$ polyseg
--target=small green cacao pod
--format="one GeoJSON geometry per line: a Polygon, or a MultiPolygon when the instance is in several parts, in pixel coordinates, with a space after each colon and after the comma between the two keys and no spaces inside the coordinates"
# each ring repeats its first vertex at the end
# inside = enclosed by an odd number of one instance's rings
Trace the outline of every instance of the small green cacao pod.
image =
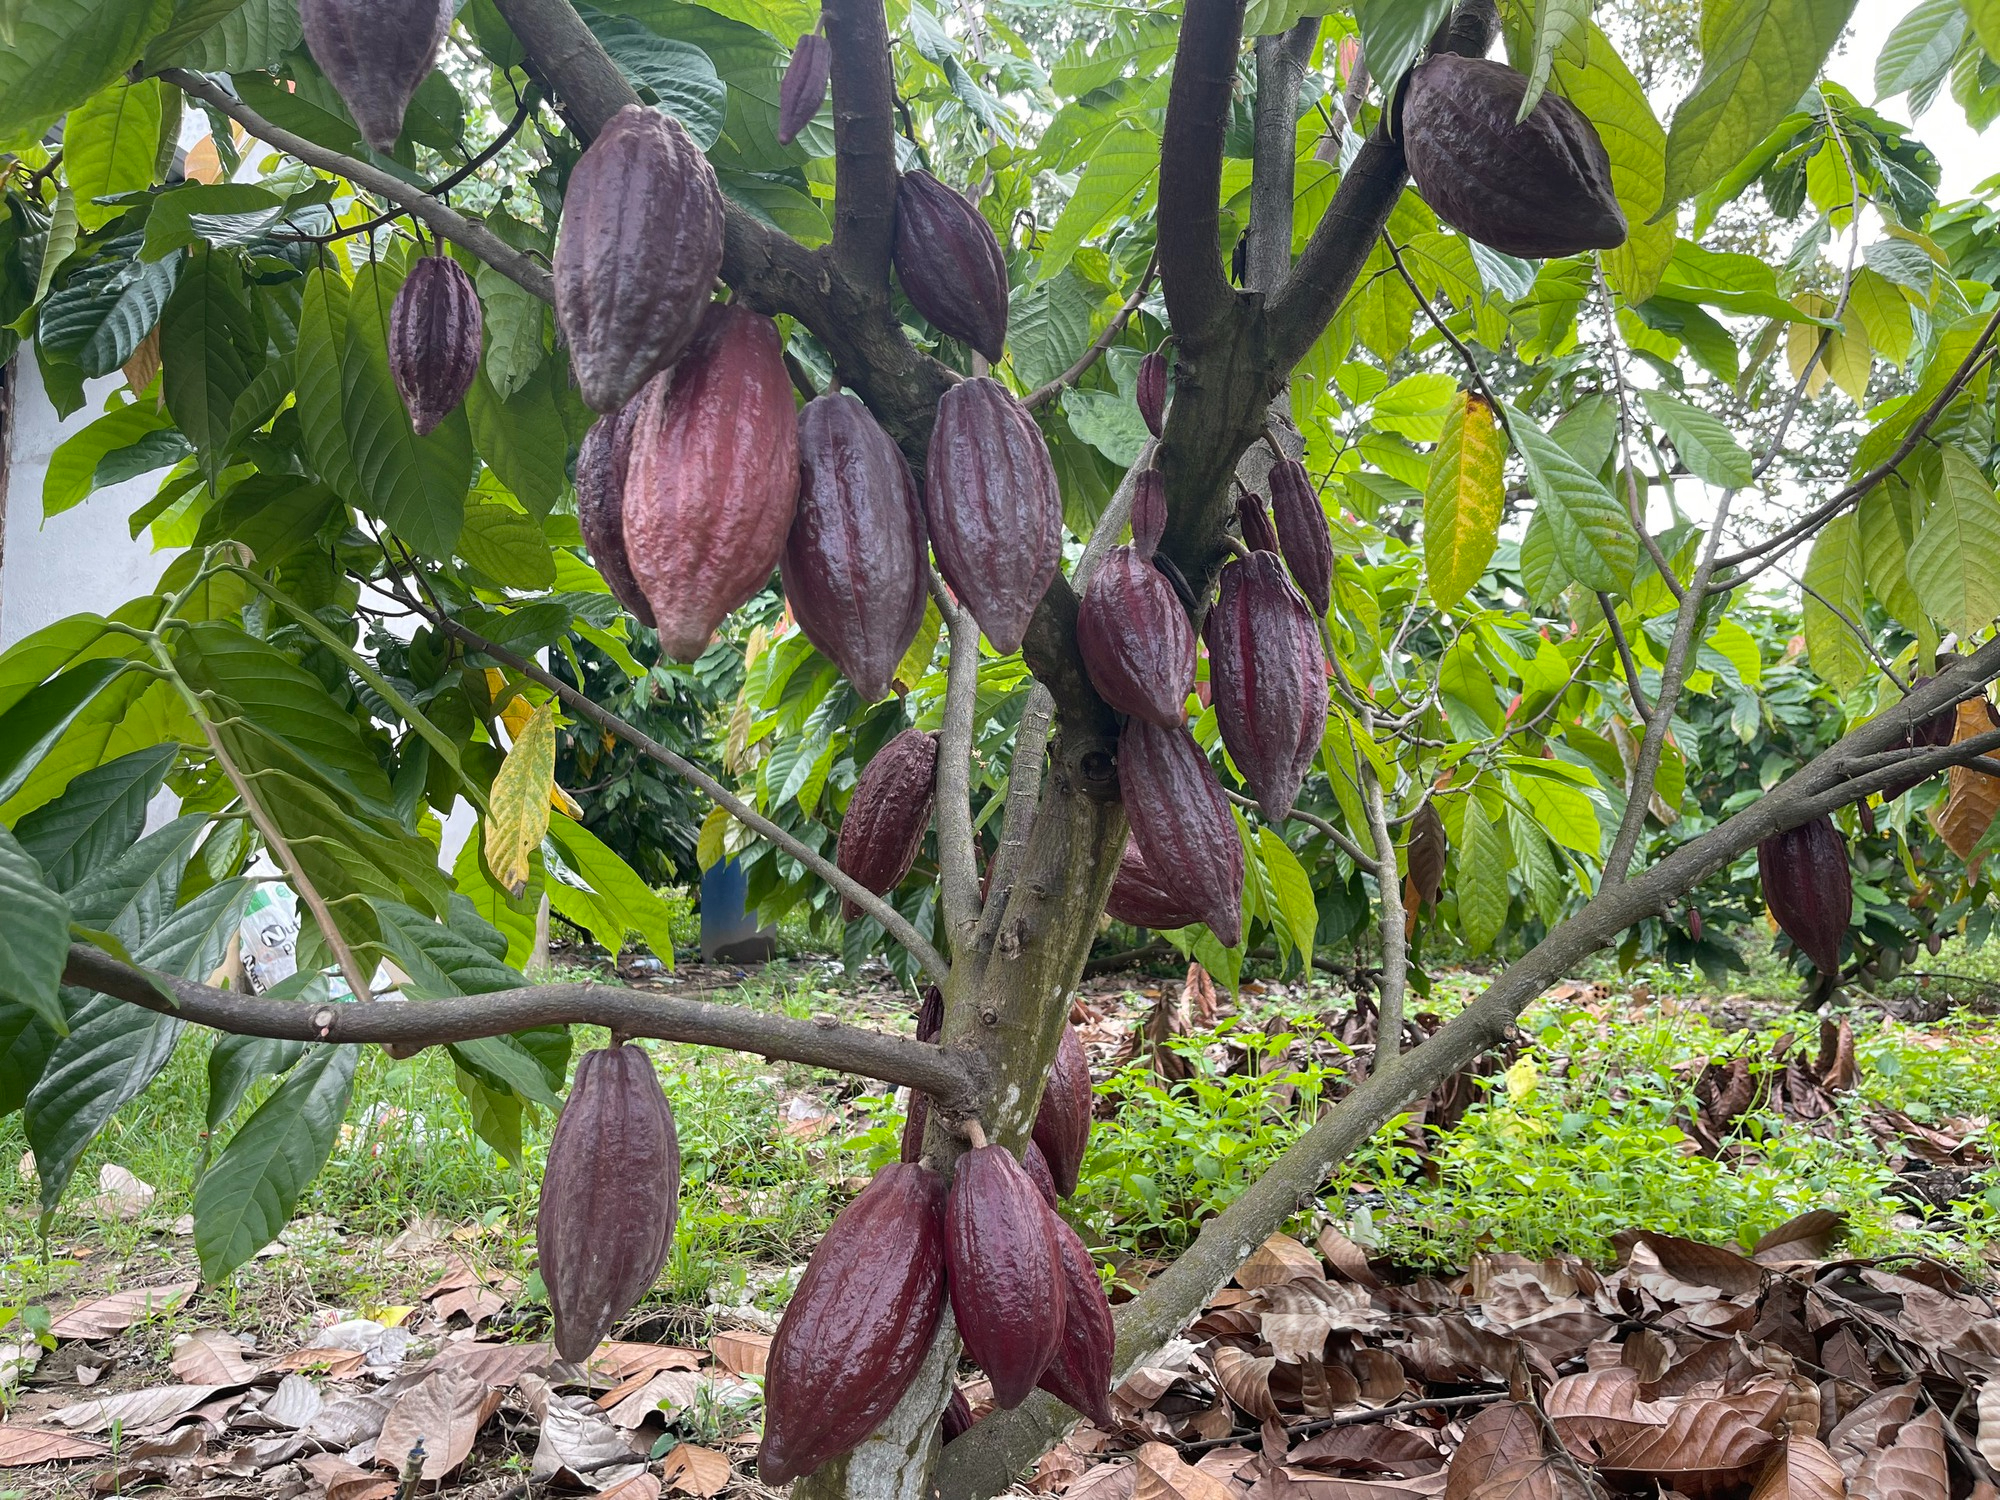
{"type": "Polygon", "coordinates": [[[1780,928],[1823,974],[1836,979],[1840,971],[1840,949],[1851,919],[1853,894],[1847,843],[1829,817],[1824,815],[1766,838],[1758,846],[1759,872],[1767,905],[1780,928]]]}
{"type": "Polygon", "coordinates": [[[454,0],[300,0],[299,11],[304,39],[311,56],[341,98],[368,144],[386,155],[397,145],[408,104],[434,65],[455,13],[454,0]]]}
{"type": "Polygon", "coordinates": [[[951,1307],[966,1350],[991,1379],[996,1405],[1012,1410],[1032,1391],[1061,1348],[1065,1302],[1060,1243],[1055,1232],[1055,1216],[1016,1158],[1003,1146],[989,1145],[972,1150],[959,1159],[946,1208],[946,1248],[951,1307]]]}
{"type": "Polygon", "coordinates": [[[1286,458],[1274,463],[1269,476],[1273,515],[1283,557],[1300,591],[1321,619],[1326,615],[1330,603],[1333,551],[1329,522],[1305,468],[1297,460],[1286,458]]]}
{"type": "Polygon", "coordinates": [[[623,517],[626,470],[636,403],[596,419],[579,447],[575,477],[579,526],[594,565],[620,603],[649,629],[655,622],[652,607],[633,576],[626,548],[623,517]]]}
{"type": "Polygon", "coordinates": [[[897,185],[893,262],[898,279],[911,303],[939,330],[970,345],[992,363],[1001,361],[1008,322],[1008,278],[1005,260],[993,230],[973,203],[923,170],[904,172],[897,185]]]}
{"type": "Polygon", "coordinates": [[[825,36],[813,31],[801,37],[781,80],[778,140],[781,145],[790,145],[818,113],[826,97],[830,75],[831,47],[825,36]]]}
{"type": "Polygon", "coordinates": [[[1211,764],[1185,727],[1166,729],[1136,717],[1127,720],[1121,731],[1117,761],[1122,797],[1132,835],[1151,879],[1175,902],[1209,926],[1222,946],[1234,948],[1241,939],[1241,893],[1244,867],[1242,846],[1231,810],[1211,764]]]}
{"type": "Polygon", "coordinates": [[[1217,603],[1203,623],[1210,663],[1211,698],[1225,745],[1267,818],[1279,822],[1288,816],[1324,735],[1329,701],[1326,665],[1317,622],[1275,553],[1261,550],[1224,566],[1217,603]]]}
{"type": "Polygon", "coordinates": [[[1134,545],[1114,547],[1092,575],[1078,610],[1076,642],[1092,685],[1111,707],[1170,728],[1186,722],[1186,698],[1195,683],[1196,643],[1193,628],[1172,586],[1134,545]]]}
{"type": "Polygon", "coordinates": [[[1103,1432],[1115,1431],[1117,1423],[1109,1397],[1115,1338],[1111,1310],[1094,1262],[1075,1230],[1057,1215],[1051,1214],[1061,1253],[1064,1287],[1063,1341],[1058,1353],[1039,1381],[1039,1386],[1091,1420],[1103,1432]]]}
{"type": "MultiPolygon", "coordinates": [[[[841,822],[836,853],[836,866],[873,894],[886,895],[911,871],[930,825],[936,785],[937,736],[911,727],[903,731],[877,752],[862,772],[841,822]]],[[[849,902],[847,916],[855,915],[849,902]]]]}
{"type": "Polygon", "coordinates": [[[1087,1055],[1073,1026],[1065,1024],[1058,1050],[1046,1077],[1032,1132],[1032,1145],[1040,1148],[1059,1196],[1068,1197],[1075,1192],[1089,1136],[1094,1098],[1087,1055]]]}
{"type": "Polygon", "coordinates": [[[472,280],[449,256],[423,256],[413,265],[392,303],[388,339],[390,370],[417,435],[430,433],[460,404],[476,377],[482,346],[482,312],[472,280]]]}

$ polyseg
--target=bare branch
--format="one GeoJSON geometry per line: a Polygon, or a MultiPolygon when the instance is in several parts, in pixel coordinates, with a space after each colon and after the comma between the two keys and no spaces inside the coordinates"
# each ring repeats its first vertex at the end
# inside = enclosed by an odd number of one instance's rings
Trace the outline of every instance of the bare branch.
{"type": "Polygon", "coordinates": [[[1308,16],[1281,35],[1259,36],[1255,42],[1257,93],[1246,284],[1254,290],[1269,291],[1280,285],[1291,268],[1295,201],[1297,108],[1304,72],[1322,23],[1318,16],[1308,16]]]}
{"type": "Polygon", "coordinates": [[[1619,346],[1620,340],[1613,297],[1603,272],[1601,255],[1597,260],[1596,276],[1607,323],[1605,349],[1612,370],[1619,412],[1618,437],[1625,469],[1624,502],[1629,520],[1664,582],[1677,602],[1681,599],[1683,591],[1681,583],[1648,527],[1629,443],[1632,414],[1619,346]]]}
{"type": "Polygon", "coordinates": [[[945,924],[955,959],[970,951],[981,916],[981,898],[976,856],[977,845],[970,811],[970,759],[974,743],[980,657],[978,628],[969,611],[952,598],[934,569],[930,575],[930,589],[950,634],[947,687],[938,747],[936,820],[945,924]]]}
{"type": "Polygon", "coordinates": [[[1642,689],[1638,668],[1625,633],[1617,617],[1615,606],[1608,594],[1600,592],[1596,596],[1599,602],[1622,665],[1633,704],[1642,724],[1650,724],[1654,715],[1642,689]]]}
{"type": "MultiPolygon", "coordinates": [[[[1295,806],[1287,820],[1303,823],[1319,832],[1358,865],[1368,869],[1374,869],[1374,858],[1337,825],[1324,818],[1295,806]]],[[[1256,809],[1259,805],[1254,798],[1224,787],[1224,794],[1232,803],[1247,810],[1256,809]]]]}
{"type": "Polygon", "coordinates": [[[885,11],[879,0],[824,0],[823,23],[830,49],[836,159],[833,257],[842,272],[857,286],[877,286],[885,306],[894,232],[897,166],[894,119],[895,91],[885,11]]]}
{"type": "MultiPolygon", "coordinates": [[[[1382,964],[1377,1015],[1376,1048],[1370,1072],[1378,1072],[1397,1057],[1401,1048],[1408,959],[1405,922],[1395,840],[1388,821],[1384,789],[1369,756],[1359,756],[1362,787],[1374,850],[1371,866],[1377,882],[1381,910],[1379,930],[1382,964]]],[[[1362,729],[1372,738],[1374,728],[1372,711],[1363,711],[1362,729]]]]}

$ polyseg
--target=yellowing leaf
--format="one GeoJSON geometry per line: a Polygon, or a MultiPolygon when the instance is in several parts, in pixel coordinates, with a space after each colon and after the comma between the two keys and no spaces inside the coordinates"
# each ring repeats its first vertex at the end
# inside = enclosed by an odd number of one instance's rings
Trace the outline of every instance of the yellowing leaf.
{"type": "Polygon", "coordinates": [[[1450,609],[1478,582],[1495,550],[1504,496],[1502,477],[1505,449],[1492,407],[1478,394],[1463,391],[1449,416],[1441,442],[1432,457],[1424,504],[1424,549],[1432,597],[1439,608],[1450,609]]]}
{"type": "Polygon", "coordinates": [[[518,898],[525,892],[531,869],[530,860],[548,831],[554,775],[556,742],[554,704],[545,704],[534,711],[518,734],[491,788],[491,804],[485,826],[484,851],[488,867],[496,881],[518,898]]]}
{"type": "Polygon", "coordinates": [[[1861,683],[1871,670],[1867,654],[1848,621],[1860,623],[1864,613],[1865,570],[1856,519],[1851,513],[1831,520],[1815,542],[1803,576],[1808,593],[1803,602],[1803,627],[1812,668],[1821,678],[1845,694],[1861,683]]]}

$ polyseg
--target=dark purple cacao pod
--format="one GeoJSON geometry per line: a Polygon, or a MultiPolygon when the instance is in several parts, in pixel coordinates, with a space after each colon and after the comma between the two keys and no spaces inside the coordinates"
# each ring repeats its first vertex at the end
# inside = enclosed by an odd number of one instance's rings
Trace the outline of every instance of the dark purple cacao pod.
{"type": "Polygon", "coordinates": [[[1019,650],[1030,619],[1057,570],[1061,553],[1062,502],[1048,449],[1032,418],[1006,388],[988,377],[978,377],[955,384],[941,399],[927,458],[927,481],[923,502],[930,540],[943,576],[997,650],[1007,654],[1019,650]]]}
{"type": "Polygon", "coordinates": [[[300,0],[299,9],[304,37],[311,56],[341,98],[369,146],[387,155],[397,144],[408,104],[433,67],[453,19],[454,0],[300,0]]]}
{"type": "Polygon", "coordinates": [[[1218,601],[1205,620],[1204,633],[1209,655],[1211,696],[1224,744],[1267,818],[1277,822],[1287,817],[1324,735],[1329,701],[1325,661],[1316,621],[1274,553],[1257,551],[1224,567],[1218,601]]]}
{"type": "Polygon", "coordinates": [[[1132,545],[1142,557],[1150,560],[1156,551],[1167,524],[1167,499],[1164,475],[1150,466],[1136,478],[1131,515],[1132,545]]]}
{"type": "Polygon", "coordinates": [[[1037,1144],[1031,1140],[1023,1153],[1022,1160],[1023,1168],[1050,1208],[1056,1208],[1059,1196],[1048,1158],[1037,1144]]]}
{"type": "Polygon", "coordinates": [[[1111,707],[1170,728],[1186,722],[1186,697],[1193,688],[1196,666],[1196,642],[1192,626],[1171,585],[1133,545],[1113,548],[1092,575],[1081,602],[1076,629],[1076,642],[1092,684],[1111,707]]]}
{"type": "Polygon", "coordinates": [[[1688,915],[1687,929],[1692,940],[1698,943],[1702,940],[1703,926],[1703,921],[1698,908],[1690,907],[1688,915]]]}
{"type": "Polygon", "coordinates": [[[1829,816],[1823,816],[1765,839],[1758,846],[1759,870],[1766,902],[1779,927],[1822,973],[1837,979],[1840,966],[1840,950],[1852,913],[1852,880],[1846,843],[1829,816]]]}
{"type": "Polygon", "coordinates": [[[941,1445],[948,1444],[973,1426],[975,1422],[970,1405],[962,1391],[955,1386],[941,1419],[941,1445]]]}
{"type": "Polygon", "coordinates": [[[1269,478],[1273,515],[1282,553],[1298,587],[1319,618],[1324,618],[1329,606],[1334,553],[1329,523],[1305,468],[1289,457],[1273,465],[1269,478]]]}
{"type": "Polygon", "coordinates": [[[1115,1337],[1110,1307],[1092,1257],[1070,1224],[1051,1212],[1061,1255],[1064,1283],[1064,1326],[1062,1347],[1041,1378],[1039,1386],[1088,1418],[1102,1432],[1116,1431],[1117,1422],[1109,1396],[1115,1337]]]}
{"type": "Polygon", "coordinates": [[[634,414],[623,499],[624,530],[631,571],[653,608],[662,648],[672,658],[689,663],[700,655],[725,617],[763,587],[776,567],[795,513],[800,474],[794,402],[773,320],[739,305],[715,303],[682,359],[647,385],[634,414]]]}
{"type": "Polygon", "coordinates": [[[1134,717],[1121,730],[1118,758],[1121,793],[1131,830],[1148,873],[1168,897],[1207,924],[1224,947],[1235,947],[1241,939],[1241,890],[1244,871],[1243,852],[1229,805],[1208,759],[1185,728],[1166,729],[1134,717]]]}
{"type": "Polygon", "coordinates": [[[596,419],[579,448],[575,479],[579,526],[592,560],[619,603],[650,629],[655,623],[652,607],[634,579],[626,549],[623,516],[625,481],[635,405],[596,419]]]}
{"type": "Polygon", "coordinates": [[[916,1041],[925,1042],[935,1042],[941,1037],[944,1015],[944,1000],[941,989],[935,985],[927,985],[923,991],[916,1017],[915,1026],[916,1041]]]}
{"type": "Polygon", "coordinates": [[[904,173],[897,184],[893,261],[897,276],[912,305],[937,329],[969,344],[993,364],[1001,361],[1008,320],[1008,277],[1005,259],[993,230],[973,203],[923,170],[904,173]]]}
{"type": "MultiPolygon", "coordinates": [[[[1914,726],[1904,741],[1904,746],[1912,751],[1950,746],[1953,741],[1957,719],[1956,705],[1948,705],[1914,726]]],[[[1880,795],[1885,802],[1905,793],[1939,772],[1933,772],[1899,777],[1880,788],[1880,795]]],[[[1930,681],[1930,677],[1918,677],[1911,682],[1912,691],[1930,681]]]]}
{"type": "Polygon", "coordinates": [[[933,734],[913,728],[904,730],[874,755],[860,776],[841,822],[835,864],[873,894],[886,895],[906,876],[913,865],[930,824],[936,783],[937,737],[933,734]]]}
{"type": "Polygon", "coordinates": [[[946,1249],[951,1306],[966,1351],[990,1377],[997,1407],[1011,1410],[1029,1395],[1062,1346],[1065,1291],[1060,1245],[1054,1230],[1054,1215],[1018,1161],[1004,1146],[988,1145],[970,1151],[959,1160],[947,1205],[946,1249]]]}
{"type": "Polygon", "coordinates": [[[760,1476],[767,1485],[780,1485],[852,1449],[872,1432],[902,1398],[930,1350],[945,1301],[944,1187],[936,1174],[916,1164],[886,1165],[834,1221],[812,1256],[770,1345],[765,1380],[765,1425],[758,1459],[760,1476]]]}
{"type": "Polygon", "coordinates": [[[826,37],[815,32],[802,36],[793,52],[781,82],[778,139],[781,145],[790,145],[817,114],[826,97],[830,73],[831,49],[826,37]]]}
{"type": "Polygon", "coordinates": [[[449,256],[424,256],[415,262],[392,303],[387,350],[392,375],[417,435],[428,434],[459,406],[477,374],[482,344],[482,312],[471,277],[449,256]]]}
{"type": "Polygon", "coordinates": [[[618,1320],[642,1299],[666,1261],[677,1212],[680,1159],[672,1112],[649,1056],[637,1046],[619,1045],[585,1053],[551,1138],[541,1190],[536,1229],[538,1267],[549,1295],[557,1354],[573,1363],[586,1359],[618,1320]]]}
{"type": "Polygon", "coordinates": [[[1629,229],[1613,189],[1609,157],[1594,125],[1571,102],[1546,91],[1525,120],[1516,121],[1528,84],[1527,76],[1497,61],[1440,52],[1410,73],[1400,108],[1400,127],[1409,169],[1417,189],[1439,218],[1468,236],[1505,253],[1528,258],[1557,257],[1623,245],[1629,229]]]}
{"type": "Polygon", "coordinates": [[[1106,913],[1115,920],[1146,929],[1171,931],[1199,923],[1203,919],[1162,888],[1149,872],[1136,840],[1129,840],[1121,860],[1106,904],[1106,913]]]}
{"type": "Polygon", "coordinates": [[[1163,434],[1168,378],[1168,361],[1163,351],[1155,350],[1142,357],[1137,374],[1136,391],[1137,407],[1152,437],[1159,438],[1163,434]]]}
{"type": "Polygon", "coordinates": [[[722,258],[724,203],[712,168],[678,122],[656,110],[634,103],[618,110],[577,162],[565,195],[552,270],[557,320],[586,404],[600,412],[613,412],[633,399],[650,378],[674,364],[702,327],[722,258]]]}
{"type": "Polygon", "coordinates": [[[929,1100],[927,1095],[912,1091],[900,1142],[899,1159],[906,1163],[915,1163],[922,1159],[924,1138],[927,1128],[929,1100]]]}
{"type": "Polygon", "coordinates": [[[1239,493],[1237,514],[1244,544],[1253,552],[1279,553],[1281,544],[1261,497],[1250,491],[1244,490],[1239,493]]]}
{"type": "Polygon", "coordinates": [[[806,637],[842,671],[868,702],[886,697],[896,669],[923,624],[926,600],[926,554],[921,507],[914,479],[901,452],[857,398],[844,393],[827,393],[806,404],[797,419],[801,479],[797,512],[784,548],[781,570],[786,596],[806,637]]]}
{"type": "Polygon", "coordinates": [[[1065,1024],[1058,1050],[1046,1077],[1032,1133],[1033,1144],[1041,1149],[1060,1197],[1074,1194],[1089,1136],[1094,1098],[1087,1055],[1073,1026],[1065,1024]]]}

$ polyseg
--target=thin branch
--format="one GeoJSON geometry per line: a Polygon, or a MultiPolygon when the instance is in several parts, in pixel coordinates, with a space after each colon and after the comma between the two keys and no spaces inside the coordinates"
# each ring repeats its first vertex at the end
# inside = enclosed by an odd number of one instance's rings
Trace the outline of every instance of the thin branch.
{"type": "Polygon", "coordinates": [[[949,632],[947,687],[938,744],[936,820],[945,924],[954,958],[970,951],[982,915],[976,839],[970,810],[970,760],[974,743],[980,667],[979,630],[969,611],[953,599],[934,569],[930,573],[930,590],[949,632]]]}
{"type": "Polygon", "coordinates": [[[1612,369],[1619,411],[1619,441],[1625,469],[1624,500],[1629,520],[1664,582],[1678,603],[1684,590],[1668,559],[1649,530],[1637,482],[1637,472],[1632,460],[1629,438],[1632,417],[1623,365],[1619,352],[1620,337],[1617,326],[1615,304],[1603,271],[1601,255],[1597,259],[1596,276],[1607,319],[1606,352],[1612,369]]]}
{"type": "Polygon", "coordinates": [[[1878,650],[1870,634],[1852,617],[1824,595],[1787,569],[1777,568],[1780,574],[1831,613],[1861,646],[1873,664],[1900,692],[1908,693],[1908,686],[1878,650]]]}
{"type": "MultiPolygon", "coordinates": [[[[1288,816],[1288,821],[1301,822],[1317,830],[1359,866],[1371,870],[1375,868],[1375,858],[1369,854],[1345,832],[1329,820],[1295,806],[1288,816]]],[[[1256,809],[1259,805],[1255,799],[1224,787],[1225,796],[1234,804],[1245,809],[1256,809]]]]}
{"type": "Polygon", "coordinates": [[[1235,293],[1225,272],[1219,243],[1223,143],[1233,93],[1245,0],[1187,0],[1180,29],[1161,145],[1157,212],[1160,268],[1169,314],[1184,353],[1202,346],[1235,308],[1235,293]]]}
{"type": "Polygon", "coordinates": [[[1607,623],[1621,662],[1633,703],[1642,724],[1651,724],[1653,716],[1652,710],[1644,694],[1637,666],[1625,633],[1617,617],[1615,605],[1607,593],[1599,592],[1596,596],[1607,623]]]}
{"type": "Polygon", "coordinates": [[[1511,434],[1505,406],[1490,387],[1484,372],[1469,348],[1448,326],[1435,309],[1410,272],[1394,239],[1385,230],[1382,239],[1395,268],[1432,326],[1456,352],[1467,369],[1474,383],[1501,424],[1511,434]]]}
{"type": "MultiPolygon", "coordinates": [[[[1364,802],[1375,852],[1372,864],[1381,905],[1380,932],[1382,971],[1378,1001],[1376,1047],[1370,1070],[1372,1074],[1397,1057],[1401,1047],[1408,958],[1402,891],[1395,840],[1389,826],[1384,790],[1370,756],[1358,756],[1364,802]]],[[[1362,730],[1373,738],[1373,711],[1363,710],[1362,730]]]]}
{"type": "Polygon", "coordinates": [[[1298,102],[1305,69],[1322,23],[1317,15],[1301,19],[1286,34],[1259,36],[1254,43],[1257,85],[1246,284],[1257,292],[1275,289],[1290,271],[1294,223],[1298,102]]]}
{"type": "Polygon", "coordinates": [[[1156,247],[1137,286],[1104,329],[1069,368],[1054,379],[1037,388],[1024,398],[1022,404],[1029,410],[1037,409],[1076,384],[1117,340],[1130,320],[1150,293],[1159,266],[1159,255],[1156,247]]]}

